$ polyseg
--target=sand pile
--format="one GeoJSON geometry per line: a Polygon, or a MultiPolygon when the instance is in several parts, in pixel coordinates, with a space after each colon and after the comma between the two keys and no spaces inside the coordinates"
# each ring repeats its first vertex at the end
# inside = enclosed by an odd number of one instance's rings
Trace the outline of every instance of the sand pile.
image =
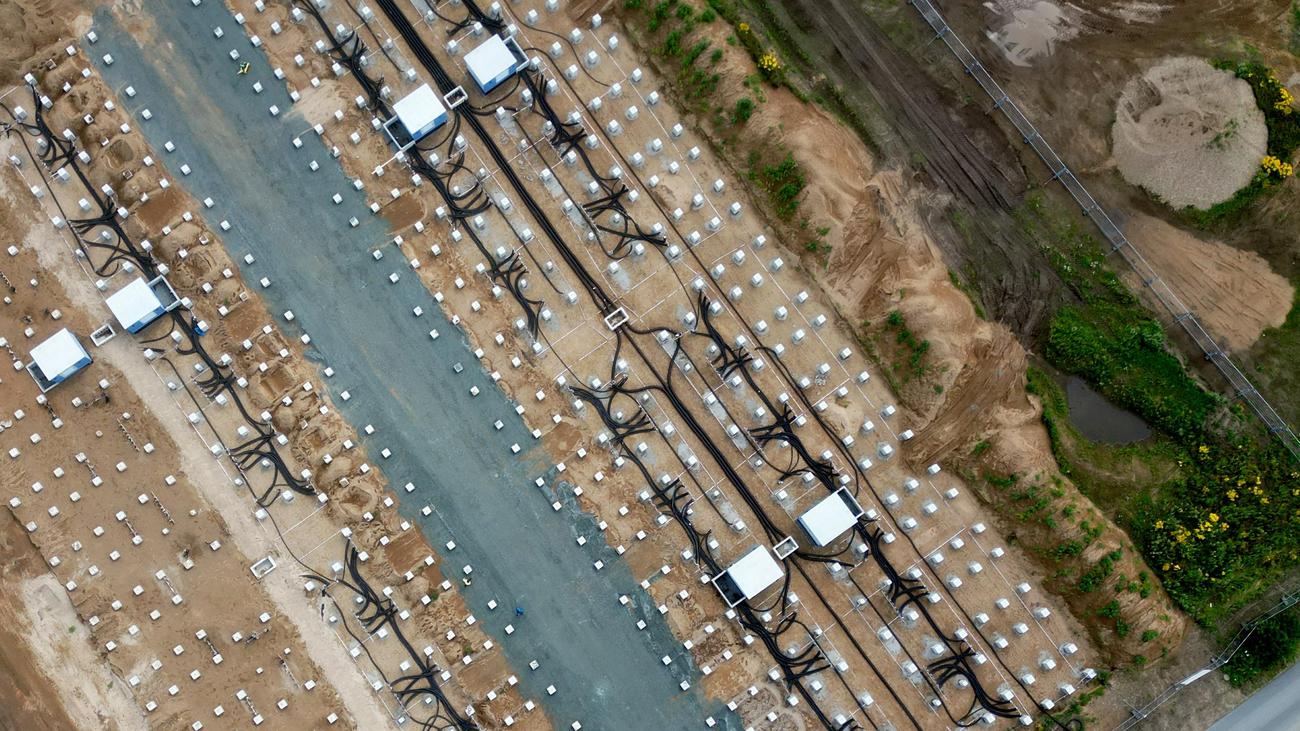
{"type": "Polygon", "coordinates": [[[1119,99],[1113,131],[1113,156],[1124,179],[1146,189],[1174,208],[1195,207],[1205,209],[1229,198],[1252,179],[1266,150],[1267,128],[1248,84],[1226,71],[1217,70],[1201,59],[1186,57],[1167,58],[1128,82],[1119,99]]]}
{"type": "MultiPolygon", "coordinates": [[[[1292,305],[1295,290],[1286,278],[1275,272],[1259,254],[1235,248],[1216,240],[1205,240],[1151,216],[1136,214],[1125,223],[1125,231],[1147,260],[1186,305],[1191,309],[1220,344],[1233,351],[1241,351],[1250,347],[1265,329],[1282,325],[1292,305]]],[[[1136,273],[1124,272],[1123,277],[1133,291],[1144,291],[1136,273]]],[[[1157,302],[1149,301],[1154,311],[1164,314],[1157,302]]]]}

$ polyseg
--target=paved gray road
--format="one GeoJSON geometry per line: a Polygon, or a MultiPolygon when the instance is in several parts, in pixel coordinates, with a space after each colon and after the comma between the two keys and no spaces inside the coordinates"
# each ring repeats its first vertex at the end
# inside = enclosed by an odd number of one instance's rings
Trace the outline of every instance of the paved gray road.
{"type": "Polygon", "coordinates": [[[1241,705],[1210,727],[1210,731],[1300,731],[1300,664],[1295,664],[1267,685],[1252,695],[1241,705]]]}
{"type": "Polygon", "coordinates": [[[580,719],[587,728],[678,729],[701,727],[705,716],[726,717],[725,710],[676,684],[687,675],[689,658],[652,610],[650,631],[639,632],[616,596],[635,588],[635,579],[598,536],[582,549],[575,544],[576,534],[596,535],[593,520],[572,510],[555,513],[531,482],[551,465],[509,455],[510,443],[535,444],[510,404],[477,366],[466,345],[413,275],[393,255],[375,264],[367,248],[388,238],[384,224],[364,210],[364,203],[313,133],[303,136],[304,148],[295,150],[289,141],[307,125],[292,113],[271,118],[267,106],[293,107],[259,50],[252,48],[220,2],[191,3],[172,0],[145,4],[156,25],[145,50],[105,11],[95,16],[100,42],[87,48],[115,88],[132,84],[140,94],[127,107],[152,109],[152,121],[135,120],[158,151],[171,139],[179,149],[162,157],[175,176],[185,162],[195,171],[179,181],[200,199],[211,195],[217,206],[205,214],[212,225],[224,218],[234,225],[224,240],[236,260],[251,252],[258,261],[243,272],[250,283],[269,276],[274,285],[263,293],[273,311],[292,310],[313,339],[317,357],[338,372],[326,386],[354,394],[349,402],[335,401],[354,425],[374,424],[377,434],[364,440],[374,457],[386,446],[395,454],[381,465],[394,485],[414,482],[419,490],[402,504],[405,517],[421,525],[434,546],[454,537],[459,547],[445,558],[453,573],[466,563],[474,564],[476,581],[463,593],[519,673],[525,694],[540,698],[558,728],[580,719]],[[239,77],[227,54],[234,47],[254,65],[251,75],[239,77]],[[434,504],[455,532],[417,512],[425,502],[434,504]],[[517,619],[508,608],[519,602],[527,606],[527,616],[517,619]],[[407,273],[395,286],[385,279],[391,270],[407,273]],[[489,614],[484,607],[494,597],[505,607],[489,614]],[[425,334],[431,326],[447,334],[435,342],[425,334]],[[255,96],[250,85],[260,78],[268,90],[255,96]],[[502,628],[512,620],[519,630],[507,639],[502,628]],[[593,572],[592,560],[601,555],[607,568],[593,572]],[[116,63],[104,67],[99,57],[111,51],[116,63]],[[228,32],[218,41],[210,30],[219,24],[228,32]],[[676,661],[666,670],[658,660],[667,653],[676,661]],[[543,689],[554,682],[559,695],[547,698],[543,689]],[[342,206],[329,202],[336,191],[347,199],[342,206]],[[425,317],[412,318],[414,305],[424,305],[425,317]],[[453,375],[451,364],[466,363],[465,373],[453,375]],[[354,214],[364,222],[351,229],[346,220],[354,214]],[[499,433],[491,425],[498,417],[508,425],[499,433]],[[318,173],[307,169],[312,158],[322,163],[318,173]],[[467,394],[471,384],[483,390],[476,399],[467,394]],[[542,664],[536,673],[526,668],[533,658],[542,664]]]}

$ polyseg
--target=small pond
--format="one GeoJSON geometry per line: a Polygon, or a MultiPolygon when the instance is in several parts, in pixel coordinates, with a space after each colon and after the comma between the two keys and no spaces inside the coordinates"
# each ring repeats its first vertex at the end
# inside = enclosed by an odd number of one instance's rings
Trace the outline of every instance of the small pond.
{"type": "Polygon", "coordinates": [[[1066,383],[1066,392],[1069,409],[1069,421],[1084,437],[1096,442],[1115,444],[1125,444],[1143,440],[1151,434],[1150,427],[1139,417],[1114,405],[1078,377],[1070,377],[1066,383]]]}

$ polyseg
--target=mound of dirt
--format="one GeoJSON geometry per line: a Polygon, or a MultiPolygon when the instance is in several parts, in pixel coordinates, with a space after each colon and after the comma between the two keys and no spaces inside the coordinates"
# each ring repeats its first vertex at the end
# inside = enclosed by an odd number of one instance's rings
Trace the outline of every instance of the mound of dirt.
{"type": "MultiPolygon", "coordinates": [[[[1206,241],[1151,216],[1136,214],[1125,225],[1126,235],[1139,247],[1142,254],[1183,302],[1192,310],[1221,346],[1233,351],[1246,350],[1258,339],[1263,330],[1283,324],[1292,305],[1295,290],[1287,279],[1274,271],[1260,255],[1235,248],[1214,240],[1206,241]]],[[[1131,271],[1122,276],[1133,291],[1144,291],[1139,278],[1131,271]]],[[[1154,311],[1164,313],[1157,302],[1150,303],[1154,311]]]]}
{"type": "Polygon", "coordinates": [[[1113,129],[1113,156],[1120,172],[1127,181],[1144,188],[1177,210],[1189,206],[1206,209],[1227,199],[1251,181],[1267,148],[1267,130],[1262,112],[1257,107],[1249,85],[1228,72],[1215,69],[1202,58],[1174,57],[1166,59],[1129,81],[1119,98],[1113,129]]]}

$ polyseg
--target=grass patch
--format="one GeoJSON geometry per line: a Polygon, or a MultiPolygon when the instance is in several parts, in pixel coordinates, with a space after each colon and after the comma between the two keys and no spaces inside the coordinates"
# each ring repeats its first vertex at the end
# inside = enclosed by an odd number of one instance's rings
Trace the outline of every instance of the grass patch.
{"type": "Polygon", "coordinates": [[[1300,417],[1300,371],[1295,365],[1300,359],[1300,280],[1292,280],[1295,294],[1292,306],[1284,323],[1278,327],[1265,330],[1253,346],[1248,356],[1252,380],[1273,399],[1277,399],[1274,405],[1288,422],[1294,424],[1300,417]]]}
{"type": "Polygon", "coordinates": [[[1095,303],[1091,306],[1065,306],[1050,321],[1046,355],[1049,361],[1061,365],[1095,385],[1115,404],[1136,413],[1175,437],[1191,439],[1198,435],[1219,400],[1187,376],[1181,361],[1170,353],[1161,325],[1153,318],[1140,313],[1134,306],[1111,303],[1095,303]]]}
{"type": "Polygon", "coordinates": [[[802,194],[806,185],[806,179],[802,170],[788,151],[778,160],[769,163],[763,162],[761,153],[757,150],[752,150],[749,155],[748,164],[748,177],[766,192],[777,216],[782,220],[788,222],[792,220],[799,207],[802,194]]]}
{"type": "MultiPolygon", "coordinates": [[[[894,333],[896,343],[901,346],[906,354],[906,364],[905,370],[908,376],[919,377],[925,375],[926,365],[926,359],[930,346],[929,340],[918,339],[907,325],[901,311],[893,310],[887,316],[885,322],[887,329],[894,333]]],[[[895,370],[899,370],[899,364],[895,364],[895,370]]]]}
{"type": "Polygon", "coordinates": [[[731,112],[731,119],[733,124],[742,125],[748,122],[754,111],[756,106],[755,102],[749,96],[744,96],[737,100],[731,112]]]}

